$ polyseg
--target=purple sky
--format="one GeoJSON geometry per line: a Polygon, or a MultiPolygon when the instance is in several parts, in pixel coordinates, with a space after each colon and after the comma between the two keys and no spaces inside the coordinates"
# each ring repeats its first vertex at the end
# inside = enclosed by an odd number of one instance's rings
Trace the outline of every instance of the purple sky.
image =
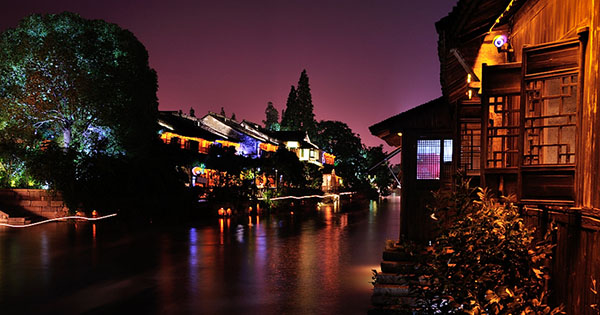
{"type": "Polygon", "coordinates": [[[368,126],[441,95],[437,51],[437,36],[434,23],[449,13],[457,0],[342,0],[198,1],[140,1],[37,0],[33,1],[12,1],[0,10],[0,31],[16,26],[21,18],[32,13],[58,13],[64,11],[74,11],[86,18],[106,20],[132,31],[146,47],[150,56],[150,65],[157,71],[159,83],[158,97],[161,110],[195,109],[198,116],[224,107],[227,114],[235,113],[237,118],[261,123],[268,100],[279,110],[284,109],[291,84],[296,85],[301,71],[306,68],[309,78],[317,120],[339,120],[345,122],[370,146],[384,143],[369,133],[368,126]]]}

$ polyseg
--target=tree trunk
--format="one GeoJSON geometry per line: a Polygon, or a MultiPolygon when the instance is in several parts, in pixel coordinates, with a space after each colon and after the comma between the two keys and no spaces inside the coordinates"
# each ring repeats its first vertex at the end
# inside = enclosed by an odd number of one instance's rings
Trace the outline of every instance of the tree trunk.
{"type": "Polygon", "coordinates": [[[63,128],[63,147],[64,149],[68,149],[71,141],[71,130],[70,126],[63,128]]]}

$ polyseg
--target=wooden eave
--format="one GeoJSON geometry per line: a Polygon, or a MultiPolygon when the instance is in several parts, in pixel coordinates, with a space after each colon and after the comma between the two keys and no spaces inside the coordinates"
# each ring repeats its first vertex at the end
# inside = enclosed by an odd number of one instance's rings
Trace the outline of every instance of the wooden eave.
{"type": "Polygon", "coordinates": [[[446,132],[452,129],[452,123],[454,115],[452,106],[450,106],[442,96],[436,99],[396,115],[369,127],[370,132],[374,135],[382,139],[391,146],[399,146],[401,143],[401,137],[398,133],[414,132],[421,133],[435,133],[446,132]]]}
{"type": "Polygon", "coordinates": [[[202,122],[185,117],[178,116],[177,112],[159,112],[159,120],[173,128],[173,130],[165,130],[182,136],[200,138],[204,139],[208,141],[213,141],[218,139],[222,139],[224,138],[210,131],[203,128],[204,126],[198,124],[202,124],[202,122]]]}
{"type": "MultiPolygon", "coordinates": [[[[464,97],[467,87],[466,77],[467,73],[464,68],[451,52],[452,48],[458,50],[464,58],[465,62],[472,68],[475,62],[484,37],[499,16],[503,13],[511,0],[460,0],[449,14],[436,23],[436,29],[439,35],[438,44],[438,55],[440,62],[440,81],[443,95],[447,97],[449,103],[454,103],[464,97]]],[[[505,22],[526,0],[515,0],[511,9],[502,19],[501,23],[505,22]]]]}

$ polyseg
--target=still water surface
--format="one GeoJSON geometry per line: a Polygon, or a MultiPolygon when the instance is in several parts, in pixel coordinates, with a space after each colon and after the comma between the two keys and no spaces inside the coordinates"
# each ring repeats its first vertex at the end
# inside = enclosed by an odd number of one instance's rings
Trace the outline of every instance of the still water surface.
{"type": "Polygon", "coordinates": [[[378,269],[385,240],[398,237],[400,199],[390,199],[386,202],[364,204],[364,210],[345,212],[334,206],[323,206],[314,214],[289,214],[231,219],[216,219],[212,222],[185,226],[133,229],[113,219],[98,223],[74,222],[51,223],[26,229],[11,229],[0,226],[0,314],[41,314],[276,314],[366,314],[370,303],[372,269],[378,269]]]}

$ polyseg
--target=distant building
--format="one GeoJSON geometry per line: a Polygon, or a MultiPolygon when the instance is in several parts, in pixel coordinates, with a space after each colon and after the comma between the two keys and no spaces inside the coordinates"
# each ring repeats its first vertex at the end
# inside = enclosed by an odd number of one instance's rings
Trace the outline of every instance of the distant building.
{"type": "Polygon", "coordinates": [[[277,149],[279,144],[277,140],[272,138],[258,129],[258,125],[244,121],[240,122],[215,113],[210,112],[202,118],[200,120],[203,124],[223,134],[227,135],[227,137],[234,139],[240,144],[238,150],[241,155],[248,157],[256,158],[261,156],[262,152],[275,152],[277,149]]]}
{"type": "Polygon", "coordinates": [[[207,154],[210,147],[216,143],[227,146],[240,147],[239,143],[233,141],[237,140],[208,127],[203,124],[194,117],[185,115],[174,111],[163,111],[159,113],[160,139],[166,144],[199,153],[207,154]]]}
{"type": "MultiPolygon", "coordinates": [[[[211,146],[229,147],[235,149],[236,154],[246,157],[253,158],[265,157],[277,151],[279,147],[283,147],[295,153],[301,161],[314,164],[320,167],[327,166],[324,170],[324,183],[329,183],[323,190],[330,191],[337,190],[341,183],[341,178],[335,175],[333,168],[335,156],[321,150],[314,144],[310,140],[305,132],[293,131],[268,132],[257,124],[245,120],[240,122],[215,113],[210,112],[200,119],[177,111],[163,111],[159,113],[160,137],[164,143],[192,154],[207,155],[211,146]]],[[[181,165],[190,179],[188,185],[209,187],[219,182],[219,172],[202,165],[193,164],[199,159],[192,156],[185,156],[180,154],[181,165]]],[[[275,179],[262,175],[257,178],[257,187],[275,187],[275,179]]]]}
{"type": "Polygon", "coordinates": [[[333,165],[335,161],[335,156],[322,150],[310,141],[307,133],[302,131],[274,131],[269,133],[280,142],[288,150],[296,153],[300,161],[303,161],[317,165],[321,167],[325,165],[333,165]]]}

